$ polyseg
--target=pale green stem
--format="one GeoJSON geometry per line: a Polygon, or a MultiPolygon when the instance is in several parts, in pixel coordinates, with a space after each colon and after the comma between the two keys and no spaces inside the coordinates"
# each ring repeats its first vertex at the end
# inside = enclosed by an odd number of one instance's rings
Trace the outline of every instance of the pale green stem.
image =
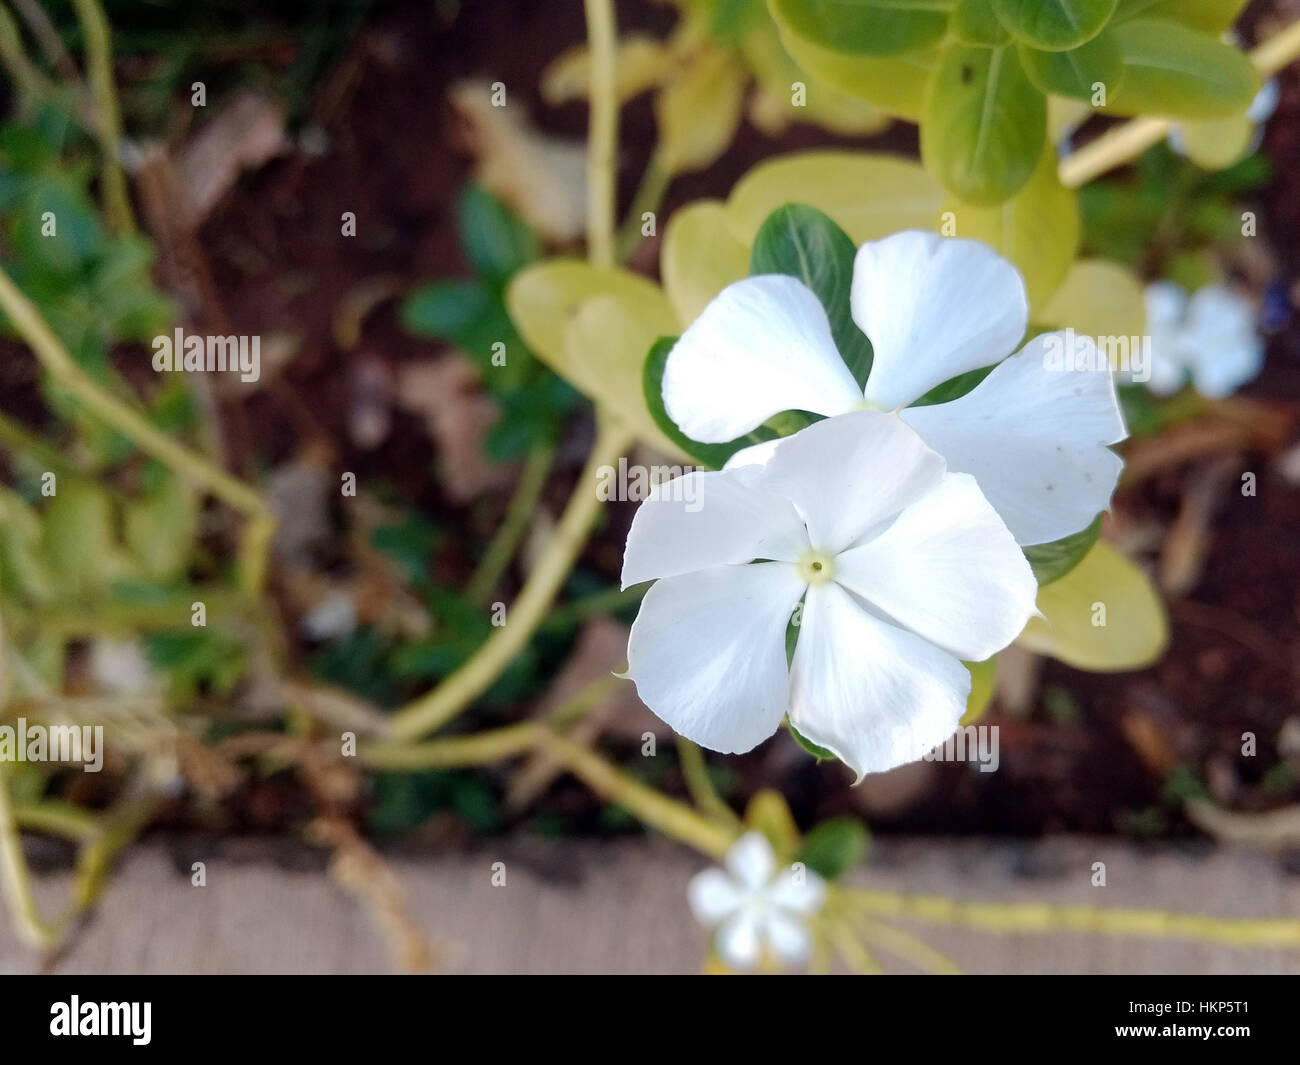
{"type": "Polygon", "coordinates": [[[466,598],[472,605],[480,607],[485,604],[515,555],[528,527],[529,520],[536,508],[550,470],[555,450],[553,445],[545,444],[534,447],[528,454],[503,521],[482,557],[467,587],[466,598]]]}
{"type": "Polygon", "coordinates": [[[615,262],[614,234],[615,218],[615,156],[618,134],[619,102],[616,86],[617,43],[615,18],[612,0],[584,0],[590,58],[588,165],[588,248],[592,264],[601,268],[611,268],[615,262]]]}
{"type": "Polygon", "coordinates": [[[98,127],[96,132],[100,139],[103,157],[101,173],[101,192],[110,229],[117,234],[133,234],[136,228],[134,217],[120,160],[121,138],[121,123],[113,72],[111,29],[98,0],[72,0],[85,37],[86,61],[90,89],[98,111],[98,127]]]}

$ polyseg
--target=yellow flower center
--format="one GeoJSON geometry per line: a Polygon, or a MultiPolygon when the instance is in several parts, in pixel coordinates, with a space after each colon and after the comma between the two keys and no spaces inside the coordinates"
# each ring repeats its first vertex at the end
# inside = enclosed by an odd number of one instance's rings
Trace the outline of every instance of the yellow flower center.
{"type": "Polygon", "coordinates": [[[798,560],[798,566],[801,579],[811,585],[819,585],[829,582],[834,576],[834,559],[829,555],[814,550],[806,553],[798,560]]]}

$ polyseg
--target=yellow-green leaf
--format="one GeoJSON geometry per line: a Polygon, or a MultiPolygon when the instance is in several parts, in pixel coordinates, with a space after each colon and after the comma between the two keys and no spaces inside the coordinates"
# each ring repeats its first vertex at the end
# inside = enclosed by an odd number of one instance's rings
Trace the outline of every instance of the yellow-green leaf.
{"type": "Polygon", "coordinates": [[[1153,584],[1137,566],[1106,541],[1099,541],[1078,566],[1061,579],[1040,588],[1037,603],[1042,618],[1032,618],[1018,641],[1021,645],[1081,669],[1100,672],[1135,670],[1151,665],[1163,654],[1169,634],[1165,608],[1153,584]]]}
{"type": "Polygon", "coordinates": [[[826,84],[851,96],[868,101],[889,113],[910,120],[919,120],[923,107],[926,84],[937,62],[938,50],[934,48],[897,56],[870,58],[846,54],[822,47],[795,34],[783,31],[781,39],[785,48],[798,65],[826,84]]]}
{"type": "Polygon", "coordinates": [[[1115,11],[1117,0],[992,0],[992,6],[1000,21],[1018,38],[1034,48],[1055,51],[1075,48],[1096,36],[1104,27],[1115,11]]]}
{"type": "Polygon", "coordinates": [[[995,687],[997,668],[997,655],[981,662],[968,662],[964,663],[971,676],[971,688],[966,710],[959,723],[964,726],[977,722],[984,714],[991,702],[995,687]]]}
{"type": "Polygon", "coordinates": [[[711,165],[731,143],[741,118],[745,80],[744,72],[726,52],[706,48],[697,54],[683,75],[669,82],[655,97],[655,111],[659,129],[659,163],[670,174],[699,170],[711,165]]]}
{"type": "Polygon", "coordinates": [[[123,513],[123,533],[126,544],[138,560],[144,574],[149,580],[163,582],[174,580],[182,574],[190,557],[197,532],[199,507],[196,493],[185,481],[175,476],[167,476],[159,489],[147,497],[127,503],[123,513]]]}
{"type": "Polygon", "coordinates": [[[1057,172],[1057,157],[1050,144],[1043,152],[1033,176],[1020,192],[998,207],[981,207],[950,201],[944,208],[955,215],[956,236],[984,242],[1015,264],[1025,280],[1032,314],[1037,321],[1037,313],[1046,303],[1066,276],[1079,247],[1080,225],[1076,194],[1061,185],[1057,172]]]}
{"type": "Polygon", "coordinates": [[[746,809],[744,820],[746,827],[757,831],[767,838],[776,854],[779,862],[783,864],[793,860],[800,847],[801,837],[788,805],[782,794],[770,789],[764,789],[753,795],[746,809]]]}
{"type": "Polygon", "coordinates": [[[893,55],[920,50],[943,37],[954,0],[770,0],[769,6],[773,18],[786,30],[826,48],[858,55],[893,55]]]}
{"type": "Polygon", "coordinates": [[[1213,171],[1226,169],[1242,159],[1249,151],[1256,134],[1256,124],[1244,114],[1215,120],[1182,123],[1177,129],[1178,145],[1187,157],[1203,169],[1213,171]]]}
{"type": "Polygon", "coordinates": [[[641,377],[644,360],[655,338],[679,332],[677,320],[663,291],[648,279],[621,269],[599,270],[579,260],[550,260],[527,267],[518,273],[507,288],[506,301],[513,322],[532,351],[554,371],[625,424],[643,440],[674,456],[686,457],[655,425],[643,399],[641,377]]]}
{"type": "Polygon", "coordinates": [[[858,245],[910,228],[937,229],[943,197],[942,189],[924,169],[912,161],[878,153],[820,150],[777,156],[751,169],[734,187],[726,203],[737,235],[748,245],[765,219],[777,208],[789,203],[805,203],[827,213],[858,245]]]}
{"type": "Polygon", "coordinates": [[[1132,271],[1118,263],[1099,259],[1080,259],[1072,265],[1064,280],[1035,318],[1042,324],[1061,328],[1070,327],[1083,336],[1141,338],[1146,332],[1143,290],[1141,283],[1132,271]]]}
{"type": "Polygon", "coordinates": [[[680,329],[684,329],[726,285],[748,276],[749,252],[746,242],[737,237],[733,231],[730,213],[722,201],[706,200],[693,203],[674,212],[665,231],[661,250],[660,271],[665,291],[677,316],[680,329]]]}

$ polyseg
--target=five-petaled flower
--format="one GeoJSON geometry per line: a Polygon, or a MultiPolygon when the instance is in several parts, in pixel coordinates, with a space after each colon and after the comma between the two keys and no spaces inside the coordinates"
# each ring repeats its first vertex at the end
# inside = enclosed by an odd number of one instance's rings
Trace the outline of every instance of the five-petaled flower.
{"type": "Polygon", "coordinates": [[[1013,641],[1035,610],[1036,582],[1020,547],[969,475],[948,473],[944,460],[899,418],[879,412],[861,411],[820,421],[774,445],[766,464],[687,474],[697,482],[683,493],[657,488],[634,515],[623,564],[623,587],[654,579],[629,636],[628,671],[643,701],[677,732],[715,752],[746,752],[777,731],[785,715],[801,735],[832,752],[861,776],[915,760],[953,734],[967,705],[971,677],[962,660],[984,660],[1013,641]],[[792,664],[787,668],[787,628],[802,601],[792,664]],[[682,499],[698,498],[703,504],[693,512],[682,499]]]}
{"type": "Polygon", "coordinates": [[[753,830],[738,839],[725,858],[726,871],[714,867],[697,874],[689,884],[688,899],[693,913],[704,926],[715,930],[714,946],[719,958],[731,969],[749,971],[757,969],[765,956],[787,966],[801,965],[810,957],[811,937],[806,921],[820,909],[825,899],[825,882],[813,871],[788,867],[778,872],[774,852],[766,837],[753,830]]]}
{"type": "Polygon", "coordinates": [[[1168,395],[1181,390],[1190,374],[1194,390],[1208,398],[1224,398],[1259,374],[1264,360],[1264,342],[1256,331],[1255,313],[1248,300],[1220,284],[1203,287],[1190,297],[1182,287],[1166,280],[1149,285],[1145,291],[1147,327],[1151,342],[1151,373],[1146,387],[1156,395],[1168,395]]]}
{"type": "MultiPolygon", "coordinates": [[[[797,279],[781,275],[756,276],[730,284],[686,330],[666,360],[662,391],[668,415],[689,436],[704,443],[731,442],[781,412],[798,409],[830,417],[865,407],[895,413],[946,459],[951,471],[970,473],[1021,545],[1049,543],[1084,529],[1108,505],[1123,462],[1108,447],[1126,436],[1110,372],[1063,372],[1049,368],[1045,355],[1061,338],[1041,335],[1007,358],[1027,331],[1028,309],[1024,283],[1013,265],[981,243],[910,230],[860,247],[854,266],[850,303],[853,320],[871,341],[875,356],[864,388],[859,385],[836,349],[825,310],[815,294],[797,279]],[[963,373],[997,364],[973,390],[950,402],[914,405],[935,387],[963,373]]],[[[771,445],[760,445],[735,455],[731,464],[760,461],[771,445]]]]}

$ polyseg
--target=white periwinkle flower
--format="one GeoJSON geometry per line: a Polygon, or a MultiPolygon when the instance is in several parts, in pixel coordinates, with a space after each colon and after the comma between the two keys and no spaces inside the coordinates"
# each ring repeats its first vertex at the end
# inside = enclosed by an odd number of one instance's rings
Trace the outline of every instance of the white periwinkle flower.
{"type": "Polygon", "coordinates": [[[1224,398],[1257,376],[1263,364],[1265,343],[1256,331],[1254,308],[1248,300],[1223,285],[1212,285],[1201,288],[1189,298],[1186,290],[1173,282],[1161,281],[1149,285],[1145,291],[1147,329],[1151,344],[1151,374],[1146,387],[1157,395],[1170,395],[1182,388],[1190,374],[1195,391],[1208,398],[1224,398]]]}
{"type": "Polygon", "coordinates": [[[715,931],[714,944],[718,956],[731,969],[751,971],[757,968],[765,955],[789,967],[805,963],[810,955],[811,939],[806,920],[820,910],[825,898],[825,883],[815,872],[789,866],[778,873],[773,850],[766,837],[752,830],[735,843],[725,858],[726,869],[711,868],[696,875],[689,884],[688,898],[693,914],[705,926],[715,931]]]}
{"type": "MultiPolygon", "coordinates": [[[[1107,507],[1123,462],[1107,447],[1126,436],[1110,372],[1062,370],[1046,356],[1067,342],[1092,343],[1062,334],[1041,335],[1007,358],[1026,333],[1028,309],[1024,283],[1012,264],[981,243],[910,230],[861,247],[855,260],[850,303],[853,320],[871,341],[875,356],[864,394],[835,347],[826,313],[816,295],[797,279],[778,275],[755,276],[729,285],[684,333],[667,358],[662,390],[668,414],[687,435],[702,442],[726,442],[751,431],[779,412],[797,409],[830,416],[865,407],[897,414],[956,471],[970,474],[1021,545],[1043,544],[1076,533],[1107,507]],[[946,403],[912,406],[931,389],[963,373],[998,364],[969,394],[946,403]]],[[[732,464],[756,460],[768,445],[734,455],[732,464]]]]}
{"type": "Polygon", "coordinates": [[[629,533],[622,574],[623,587],[655,579],[629,635],[628,670],[644,703],[676,731],[706,748],[725,753],[746,752],[778,730],[784,714],[801,735],[834,753],[860,776],[916,760],[953,734],[966,707],[971,677],[961,660],[984,660],[1014,641],[1035,610],[1036,582],[1022,551],[970,475],[948,473],[945,463],[904,421],[882,412],[860,411],[820,421],[774,444],[766,464],[687,474],[694,483],[659,485],[637,511],[629,533]],[[787,669],[786,631],[802,599],[792,665],[787,669]]]}

